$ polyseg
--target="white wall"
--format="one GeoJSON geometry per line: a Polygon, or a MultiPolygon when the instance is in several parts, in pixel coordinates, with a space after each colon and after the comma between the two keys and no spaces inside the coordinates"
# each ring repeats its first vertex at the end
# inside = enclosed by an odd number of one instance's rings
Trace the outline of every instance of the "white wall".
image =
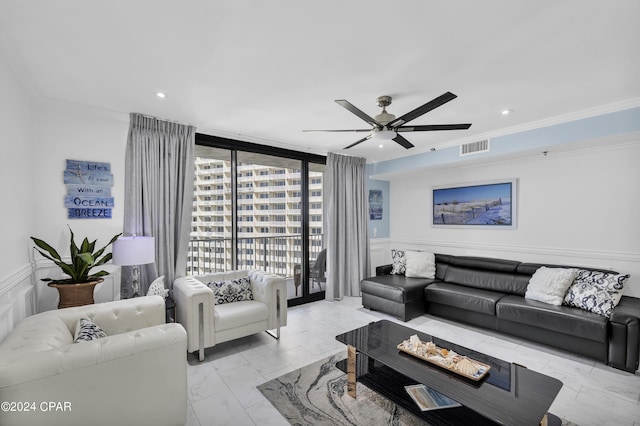
{"type": "Polygon", "coordinates": [[[28,93],[11,69],[5,58],[0,53],[0,144],[2,151],[0,158],[0,193],[2,197],[2,210],[0,224],[0,233],[2,240],[0,248],[0,340],[19,321],[32,312],[31,270],[28,253],[28,236],[32,233],[35,214],[33,204],[35,183],[34,168],[32,161],[33,149],[31,136],[32,130],[32,104],[28,93]]]}
{"type": "MultiPolygon", "coordinates": [[[[73,230],[78,244],[86,235],[90,240],[97,239],[99,245],[104,245],[116,234],[122,232],[123,220],[125,151],[129,120],[128,116],[68,105],[41,101],[37,103],[34,109],[35,120],[33,129],[34,151],[31,162],[36,181],[33,209],[35,213],[34,235],[53,245],[63,257],[69,255],[69,225],[73,230]],[[115,185],[111,188],[115,204],[111,219],[68,219],[63,200],[67,189],[62,179],[67,159],[84,160],[110,163],[115,185]]],[[[47,267],[51,264],[35,253],[36,274],[37,312],[56,308],[57,290],[49,288],[38,279],[47,276],[60,277],[59,270],[47,267]]],[[[105,278],[105,282],[96,287],[95,298],[98,302],[119,298],[119,268],[106,264],[104,269],[115,273],[105,278]]]]}
{"type": "MultiPolygon", "coordinates": [[[[86,236],[105,245],[113,235],[122,231],[123,218],[125,150],[129,119],[126,115],[33,99],[4,57],[0,54],[0,138],[2,149],[0,160],[0,192],[3,202],[0,230],[2,237],[0,251],[0,340],[23,318],[33,313],[56,308],[58,295],[56,290],[46,286],[40,279],[46,276],[60,277],[59,270],[31,249],[30,236],[37,236],[52,244],[63,257],[69,254],[67,224],[71,225],[77,237],[86,236]],[[63,180],[66,159],[110,162],[115,179],[112,195],[116,198],[112,219],[68,220],[63,200],[66,190],[63,180]]],[[[95,296],[97,302],[119,298],[119,268],[108,264],[105,268],[113,273],[96,289],[95,296]]]]}
{"type": "Polygon", "coordinates": [[[624,294],[640,297],[640,140],[621,144],[556,153],[552,152],[546,157],[540,154],[528,158],[464,167],[417,171],[391,177],[391,238],[385,245],[385,253],[392,247],[423,248],[442,253],[506,258],[524,261],[565,264],[607,268],[631,274],[624,294]],[[474,182],[515,177],[519,180],[518,225],[516,230],[474,229],[444,229],[431,227],[431,186],[474,182]]]}

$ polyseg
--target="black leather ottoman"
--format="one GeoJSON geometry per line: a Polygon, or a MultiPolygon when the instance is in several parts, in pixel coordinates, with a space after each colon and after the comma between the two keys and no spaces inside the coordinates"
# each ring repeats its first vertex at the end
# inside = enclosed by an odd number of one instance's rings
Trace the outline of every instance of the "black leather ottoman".
{"type": "Polygon", "coordinates": [[[378,275],[378,276],[367,278],[361,281],[362,302],[364,307],[369,309],[383,312],[398,318],[406,322],[425,313],[426,311],[424,292],[425,287],[435,281],[434,279],[416,278],[408,278],[403,275],[378,275]]]}

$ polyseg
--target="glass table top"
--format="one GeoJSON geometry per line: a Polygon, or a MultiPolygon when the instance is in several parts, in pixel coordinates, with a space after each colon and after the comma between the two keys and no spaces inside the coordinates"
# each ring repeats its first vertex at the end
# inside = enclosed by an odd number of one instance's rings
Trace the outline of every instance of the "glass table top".
{"type": "Polygon", "coordinates": [[[561,381],[526,368],[464,347],[438,337],[429,335],[391,321],[383,320],[336,336],[337,340],[347,345],[354,346],[358,352],[418,382],[426,385],[461,403],[466,407],[498,423],[513,425],[534,425],[539,423],[562,387],[561,381]],[[415,357],[397,349],[397,345],[415,334],[423,341],[432,341],[438,346],[490,365],[491,369],[486,376],[477,382],[415,357]]]}

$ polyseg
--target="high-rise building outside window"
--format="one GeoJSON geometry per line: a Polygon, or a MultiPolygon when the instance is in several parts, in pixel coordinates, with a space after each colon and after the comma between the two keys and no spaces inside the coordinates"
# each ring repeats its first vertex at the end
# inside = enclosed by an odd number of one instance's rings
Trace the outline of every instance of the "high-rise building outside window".
{"type": "MultiPolygon", "coordinates": [[[[300,290],[304,258],[311,264],[323,248],[322,209],[322,181],[324,174],[324,158],[321,163],[305,160],[303,153],[299,159],[232,149],[234,147],[219,147],[197,144],[196,151],[192,227],[187,273],[196,275],[228,270],[248,268],[260,269],[283,276],[288,281],[288,299],[308,297],[313,290],[300,290]],[[303,229],[306,229],[306,244],[302,245],[303,229]],[[246,226],[253,222],[258,227],[246,226]],[[302,249],[309,250],[304,256],[302,249]],[[304,181],[308,186],[303,189],[304,181]]],[[[313,292],[324,291],[314,285],[313,292]]]]}

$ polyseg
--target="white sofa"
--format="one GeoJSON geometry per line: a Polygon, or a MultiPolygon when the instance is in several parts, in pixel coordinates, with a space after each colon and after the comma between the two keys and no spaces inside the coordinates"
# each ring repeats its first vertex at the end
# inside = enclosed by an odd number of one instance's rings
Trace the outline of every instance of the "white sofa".
{"type": "Polygon", "coordinates": [[[186,332],[180,324],[165,324],[165,302],[159,295],[49,311],[31,316],[19,323],[0,345],[0,402],[4,402],[0,415],[0,425],[184,425],[186,421],[187,395],[186,332]],[[104,330],[108,336],[87,342],[73,343],[76,323],[80,317],[89,318],[104,330]]]}
{"type": "Polygon", "coordinates": [[[228,272],[178,278],[174,282],[173,295],[176,305],[177,321],[185,327],[188,337],[187,347],[189,352],[198,351],[199,361],[204,360],[204,349],[220,343],[268,330],[276,330],[274,337],[279,338],[280,328],[287,324],[287,301],[286,282],[282,277],[257,270],[240,270],[228,272]],[[238,279],[248,276],[254,300],[220,304],[215,304],[213,292],[205,283],[238,279]]]}

